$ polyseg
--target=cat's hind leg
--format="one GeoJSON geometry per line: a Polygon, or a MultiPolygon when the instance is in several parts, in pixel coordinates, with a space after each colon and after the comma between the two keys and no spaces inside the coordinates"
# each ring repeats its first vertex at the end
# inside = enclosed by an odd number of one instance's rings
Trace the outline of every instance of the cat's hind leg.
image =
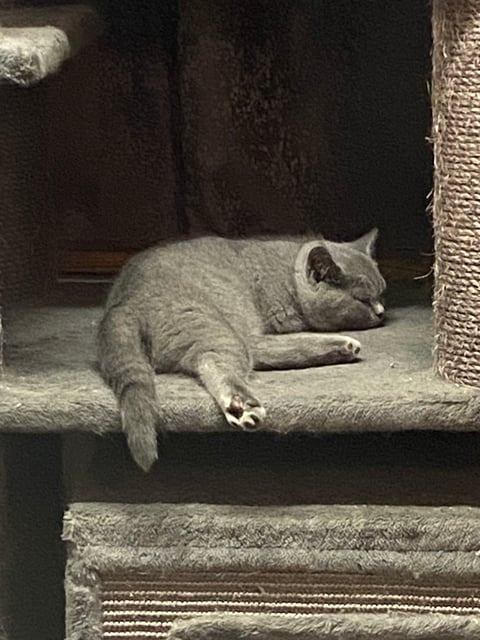
{"type": "Polygon", "coordinates": [[[252,358],[245,342],[233,329],[228,323],[219,318],[212,321],[210,317],[206,323],[207,329],[204,324],[195,337],[190,334],[191,347],[184,355],[179,366],[180,370],[196,376],[220,407],[230,425],[247,430],[255,429],[265,416],[265,410],[249,386],[248,379],[252,369],[252,358]]]}
{"type": "Polygon", "coordinates": [[[238,367],[225,367],[225,361],[221,353],[208,352],[200,356],[197,375],[205,387],[218,403],[230,425],[247,430],[255,429],[265,416],[265,410],[250,388],[246,380],[246,376],[238,375],[238,367]]]}
{"type": "Polygon", "coordinates": [[[356,360],[360,351],[361,345],[356,339],[338,334],[323,334],[306,332],[295,334],[267,335],[253,336],[249,344],[254,362],[254,368],[258,370],[267,369],[287,369],[302,368],[349,362],[356,360]]]}

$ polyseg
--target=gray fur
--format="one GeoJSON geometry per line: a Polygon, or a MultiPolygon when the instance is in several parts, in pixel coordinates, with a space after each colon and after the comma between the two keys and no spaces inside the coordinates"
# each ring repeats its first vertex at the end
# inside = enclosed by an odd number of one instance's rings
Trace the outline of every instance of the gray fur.
{"type": "Polygon", "coordinates": [[[135,256],[122,271],[111,292],[99,331],[99,360],[101,372],[119,400],[122,423],[133,457],[143,469],[148,470],[157,457],[156,430],[158,401],[155,394],[154,373],[179,372],[195,376],[215,399],[230,424],[246,429],[255,428],[265,415],[265,411],[248,384],[253,368],[299,368],[354,360],[360,348],[359,341],[341,335],[312,333],[308,331],[333,331],[370,328],[382,323],[380,298],[386,286],[371,255],[376,234],[375,230],[353,243],[334,243],[319,239],[266,239],[232,240],[216,237],[192,239],[155,247],[135,256]]]}

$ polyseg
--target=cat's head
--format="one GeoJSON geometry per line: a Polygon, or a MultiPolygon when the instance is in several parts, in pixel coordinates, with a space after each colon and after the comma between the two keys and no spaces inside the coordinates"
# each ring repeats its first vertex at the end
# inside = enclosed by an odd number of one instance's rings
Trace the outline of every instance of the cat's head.
{"type": "Polygon", "coordinates": [[[373,257],[375,244],[378,233],[376,228],[352,243],[336,243],[323,240],[317,240],[305,243],[297,255],[295,266],[295,278],[298,298],[304,319],[311,329],[319,331],[331,331],[365,329],[377,326],[383,322],[384,317],[383,296],[385,289],[385,282],[373,257]]]}

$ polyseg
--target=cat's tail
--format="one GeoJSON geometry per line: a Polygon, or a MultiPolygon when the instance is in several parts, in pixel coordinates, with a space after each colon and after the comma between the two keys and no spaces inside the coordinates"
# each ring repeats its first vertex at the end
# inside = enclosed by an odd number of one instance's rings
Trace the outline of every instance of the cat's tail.
{"type": "Polygon", "coordinates": [[[116,305],[108,310],[100,324],[98,334],[98,355],[100,370],[104,379],[112,388],[119,402],[122,426],[131,454],[135,461],[144,471],[148,471],[158,457],[156,424],[157,420],[157,401],[154,380],[154,371],[148,360],[141,338],[141,327],[135,310],[122,305],[116,305]]]}

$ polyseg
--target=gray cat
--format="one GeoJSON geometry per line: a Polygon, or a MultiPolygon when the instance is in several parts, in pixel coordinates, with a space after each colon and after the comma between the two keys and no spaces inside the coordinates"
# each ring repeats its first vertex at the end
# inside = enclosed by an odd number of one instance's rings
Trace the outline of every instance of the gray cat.
{"type": "Polygon", "coordinates": [[[154,372],[182,372],[196,377],[216,401],[230,424],[243,429],[253,429],[265,416],[265,410],[248,384],[252,369],[298,368],[352,361],[359,353],[360,343],[352,338],[332,333],[312,333],[371,328],[382,323],[384,310],[381,301],[385,283],[372,256],[378,230],[374,230],[352,243],[337,243],[311,238],[230,240],[218,237],[191,239],[157,246],[133,257],[121,272],[109,296],[98,336],[100,371],[118,398],[122,423],[133,458],[142,469],[148,470],[157,457],[156,435],[157,401],[154,379],[154,372]]]}

